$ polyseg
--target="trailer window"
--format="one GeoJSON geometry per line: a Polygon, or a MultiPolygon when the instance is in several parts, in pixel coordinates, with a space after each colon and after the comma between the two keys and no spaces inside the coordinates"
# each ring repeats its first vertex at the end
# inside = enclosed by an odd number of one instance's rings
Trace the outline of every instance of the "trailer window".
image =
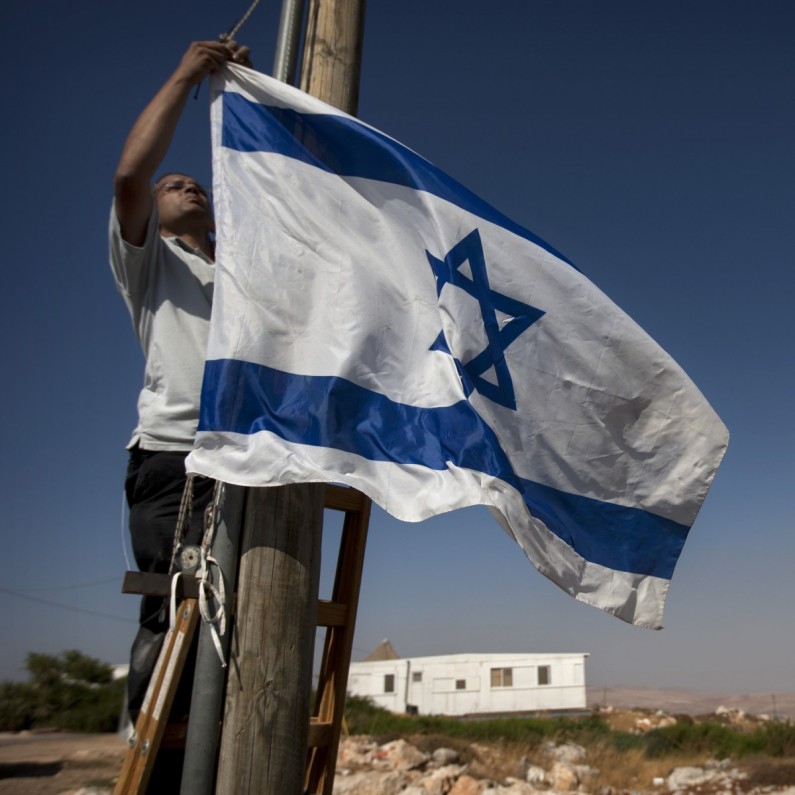
{"type": "Polygon", "coordinates": [[[544,666],[538,666],[537,670],[538,674],[538,685],[549,685],[551,681],[551,671],[550,666],[546,665],[544,666]]]}
{"type": "Polygon", "coordinates": [[[384,693],[393,693],[395,690],[395,678],[394,674],[386,674],[384,677],[384,693]]]}
{"type": "Polygon", "coordinates": [[[412,672],[412,682],[417,683],[423,682],[422,681],[422,672],[420,671],[414,671],[416,672],[412,672]]]}
{"type": "Polygon", "coordinates": [[[466,680],[464,679],[457,679],[455,683],[455,686],[457,690],[465,690],[466,688],[466,680]]]}
{"type": "Polygon", "coordinates": [[[513,687],[512,674],[512,668],[492,668],[490,672],[491,676],[491,688],[509,687],[513,687]]]}

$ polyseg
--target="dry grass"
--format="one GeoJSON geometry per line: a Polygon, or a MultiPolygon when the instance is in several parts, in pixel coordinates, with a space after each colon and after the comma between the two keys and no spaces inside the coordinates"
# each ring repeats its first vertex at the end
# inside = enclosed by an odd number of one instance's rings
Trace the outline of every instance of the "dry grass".
{"type": "MultiPolygon", "coordinates": [[[[584,782],[588,792],[600,792],[606,787],[619,791],[650,791],[656,789],[652,781],[657,777],[667,777],[675,766],[702,765],[706,761],[703,757],[689,756],[677,757],[675,765],[670,758],[652,759],[645,756],[642,748],[619,750],[607,743],[598,742],[587,745],[587,757],[583,763],[599,772],[584,782]]],[[[524,743],[498,741],[486,743],[474,743],[464,740],[436,735],[415,735],[406,739],[413,745],[428,753],[443,745],[458,752],[460,763],[468,765],[468,772],[475,777],[497,781],[511,777],[523,779],[529,766],[536,765],[548,770],[552,767],[553,761],[541,747],[530,748],[524,743]]],[[[775,777],[768,770],[767,777],[775,777]]]]}
{"type": "MultiPolygon", "coordinates": [[[[586,745],[587,756],[583,763],[597,772],[582,783],[587,792],[650,792],[659,788],[654,784],[654,778],[667,778],[674,768],[685,766],[703,766],[707,760],[707,755],[686,753],[656,758],[648,758],[643,747],[619,748],[607,741],[594,741],[586,745]]],[[[469,773],[477,778],[500,781],[510,777],[524,779],[529,765],[536,765],[550,771],[554,761],[541,746],[531,747],[521,742],[495,741],[480,743],[437,734],[408,736],[406,740],[427,754],[442,746],[451,748],[457,752],[461,764],[467,765],[469,773]]],[[[771,762],[766,758],[742,765],[749,773],[749,782],[759,786],[771,785],[788,786],[795,784],[795,764],[790,761],[771,762]]],[[[634,715],[626,715],[623,721],[630,729],[635,719],[645,713],[639,712],[634,715]]]]}
{"type": "Polygon", "coordinates": [[[642,748],[634,748],[623,750],[601,743],[596,743],[588,747],[587,765],[599,771],[589,783],[588,791],[599,792],[604,786],[617,790],[655,790],[653,780],[657,777],[667,777],[674,766],[697,765],[702,764],[706,760],[693,757],[685,757],[676,760],[676,765],[672,765],[671,759],[649,759],[642,748]]]}
{"type": "Polygon", "coordinates": [[[761,760],[752,760],[744,766],[748,773],[750,786],[757,787],[774,787],[779,788],[795,786],[795,763],[791,760],[774,760],[767,758],[761,760]]]}

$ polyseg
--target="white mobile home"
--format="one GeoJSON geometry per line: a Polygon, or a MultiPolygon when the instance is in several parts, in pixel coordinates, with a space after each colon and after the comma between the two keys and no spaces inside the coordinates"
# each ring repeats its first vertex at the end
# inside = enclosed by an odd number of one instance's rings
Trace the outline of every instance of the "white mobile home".
{"type": "Polygon", "coordinates": [[[586,708],[585,659],[588,655],[583,653],[563,654],[461,654],[415,658],[375,660],[351,663],[348,681],[348,693],[368,697],[375,703],[393,712],[417,712],[421,714],[464,715],[570,710],[580,710],[586,708]]]}

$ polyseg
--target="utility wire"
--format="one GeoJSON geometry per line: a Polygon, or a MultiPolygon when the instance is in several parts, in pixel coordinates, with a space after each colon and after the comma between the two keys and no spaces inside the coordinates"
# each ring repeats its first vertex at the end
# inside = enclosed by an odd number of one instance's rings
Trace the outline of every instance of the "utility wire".
{"type": "Polygon", "coordinates": [[[127,623],[138,623],[133,619],[127,618],[95,611],[62,604],[32,596],[9,589],[0,587],[0,593],[8,594],[23,599],[48,606],[79,613],[127,623]]]}
{"type": "Polygon", "coordinates": [[[20,594],[27,592],[49,592],[80,589],[114,583],[119,583],[121,578],[117,576],[100,580],[75,584],[70,585],[56,586],[51,587],[19,588],[7,589],[20,594]]]}

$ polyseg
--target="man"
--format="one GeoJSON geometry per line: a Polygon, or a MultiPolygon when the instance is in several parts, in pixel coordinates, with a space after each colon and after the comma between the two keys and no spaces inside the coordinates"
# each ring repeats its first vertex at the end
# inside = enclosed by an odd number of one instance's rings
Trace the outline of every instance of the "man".
{"type": "MultiPolygon", "coordinates": [[[[127,306],[146,359],[144,385],[138,400],[139,421],[128,447],[130,455],[126,484],[133,552],[141,571],[168,572],[180,504],[186,479],[183,461],[192,447],[198,421],[199,400],[213,292],[214,270],[213,219],[208,194],[194,179],[182,174],[166,174],[149,187],[156,171],[167,152],[181,114],[193,87],[228,61],[249,65],[248,49],[232,42],[193,42],[179,64],[137,120],[126,141],[114,178],[114,203],[110,225],[110,260],[116,284],[127,306]]],[[[140,627],[132,649],[127,692],[132,721],[136,719],[168,624],[167,610],[162,599],[144,596],[141,607],[140,627]]],[[[191,524],[184,543],[200,542],[203,510],[212,497],[212,481],[196,478],[191,524]]]]}

